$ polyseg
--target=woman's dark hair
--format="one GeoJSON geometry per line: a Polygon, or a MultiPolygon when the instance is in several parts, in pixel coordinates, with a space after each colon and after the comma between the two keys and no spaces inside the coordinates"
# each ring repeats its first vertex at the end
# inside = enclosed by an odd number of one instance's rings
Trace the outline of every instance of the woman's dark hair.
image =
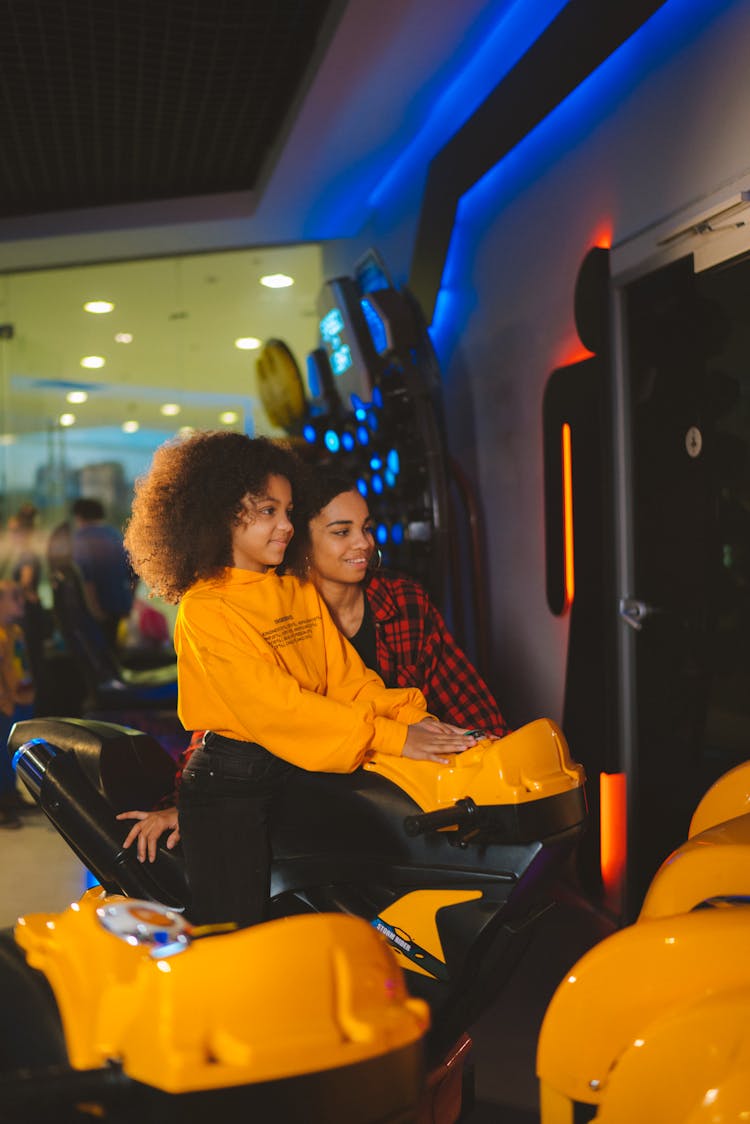
{"type": "Polygon", "coordinates": [[[306,466],[300,481],[299,492],[295,494],[295,535],[285,555],[284,569],[303,579],[307,576],[310,552],[310,538],[309,523],[338,495],[357,490],[354,480],[341,473],[341,471],[329,466],[306,466]]]}
{"type": "Polygon", "coordinates": [[[270,475],[287,477],[295,494],[299,468],[295,455],[286,447],[265,438],[253,438],[231,431],[202,431],[185,438],[168,441],[156,450],[149,471],[136,482],[132,513],[125,534],[125,543],[133,568],[151,590],[170,602],[176,602],[196,580],[218,576],[232,561],[232,530],[244,512],[243,501],[247,495],[259,496],[270,475]]]}

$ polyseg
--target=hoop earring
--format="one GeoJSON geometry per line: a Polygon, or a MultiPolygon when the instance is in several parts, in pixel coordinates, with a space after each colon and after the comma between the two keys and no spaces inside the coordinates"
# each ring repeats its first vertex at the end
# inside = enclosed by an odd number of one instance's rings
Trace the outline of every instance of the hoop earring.
{"type": "Polygon", "coordinates": [[[382,553],[380,548],[376,548],[368,564],[368,568],[372,570],[380,569],[382,564],[382,553]]]}

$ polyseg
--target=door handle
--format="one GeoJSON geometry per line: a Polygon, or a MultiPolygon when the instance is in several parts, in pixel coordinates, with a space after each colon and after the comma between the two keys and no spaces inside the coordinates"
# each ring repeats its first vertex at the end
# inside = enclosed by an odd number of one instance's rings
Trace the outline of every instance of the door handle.
{"type": "Polygon", "coordinates": [[[637,631],[642,630],[644,620],[650,616],[660,612],[659,609],[640,600],[633,598],[620,598],[618,609],[620,617],[631,627],[637,631]]]}

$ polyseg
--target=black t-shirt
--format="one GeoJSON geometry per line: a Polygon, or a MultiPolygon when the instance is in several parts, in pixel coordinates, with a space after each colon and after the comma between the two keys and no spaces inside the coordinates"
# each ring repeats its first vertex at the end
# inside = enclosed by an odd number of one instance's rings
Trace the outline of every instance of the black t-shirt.
{"type": "Polygon", "coordinates": [[[358,630],[349,640],[367,667],[379,673],[376,650],[376,639],[374,617],[366,595],[364,601],[364,612],[362,621],[358,630]]]}

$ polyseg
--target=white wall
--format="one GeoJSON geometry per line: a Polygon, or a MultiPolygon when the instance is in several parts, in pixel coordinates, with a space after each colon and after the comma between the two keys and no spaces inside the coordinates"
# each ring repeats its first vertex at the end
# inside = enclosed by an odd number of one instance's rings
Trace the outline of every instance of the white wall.
{"type": "MultiPolygon", "coordinates": [[[[490,598],[495,659],[491,682],[514,724],[545,713],[560,720],[568,626],[550,614],[545,599],[541,425],[542,394],[550,371],[569,360],[578,343],[573,320],[573,291],[579,264],[604,227],[610,227],[615,245],[710,195],[750,169],[750,5],[743,0],[670,0],[592,79],[564,103],[462,201],[445,280],[452,318],[437,317],[436,338],[443,362],[451,449],[478,485],[484,509],[491,578],[490,598]]],[[[403,281],[417,215],[377,214],[370,230],[352,244],[352,259],[374,231],[394,273],[403,281]],[[399,246],[387,236],[389,231],[399,231],[399,246]]],[[[344,260],[347,243],[338,243],[335,256],[339,269],[344,260]]]]}

